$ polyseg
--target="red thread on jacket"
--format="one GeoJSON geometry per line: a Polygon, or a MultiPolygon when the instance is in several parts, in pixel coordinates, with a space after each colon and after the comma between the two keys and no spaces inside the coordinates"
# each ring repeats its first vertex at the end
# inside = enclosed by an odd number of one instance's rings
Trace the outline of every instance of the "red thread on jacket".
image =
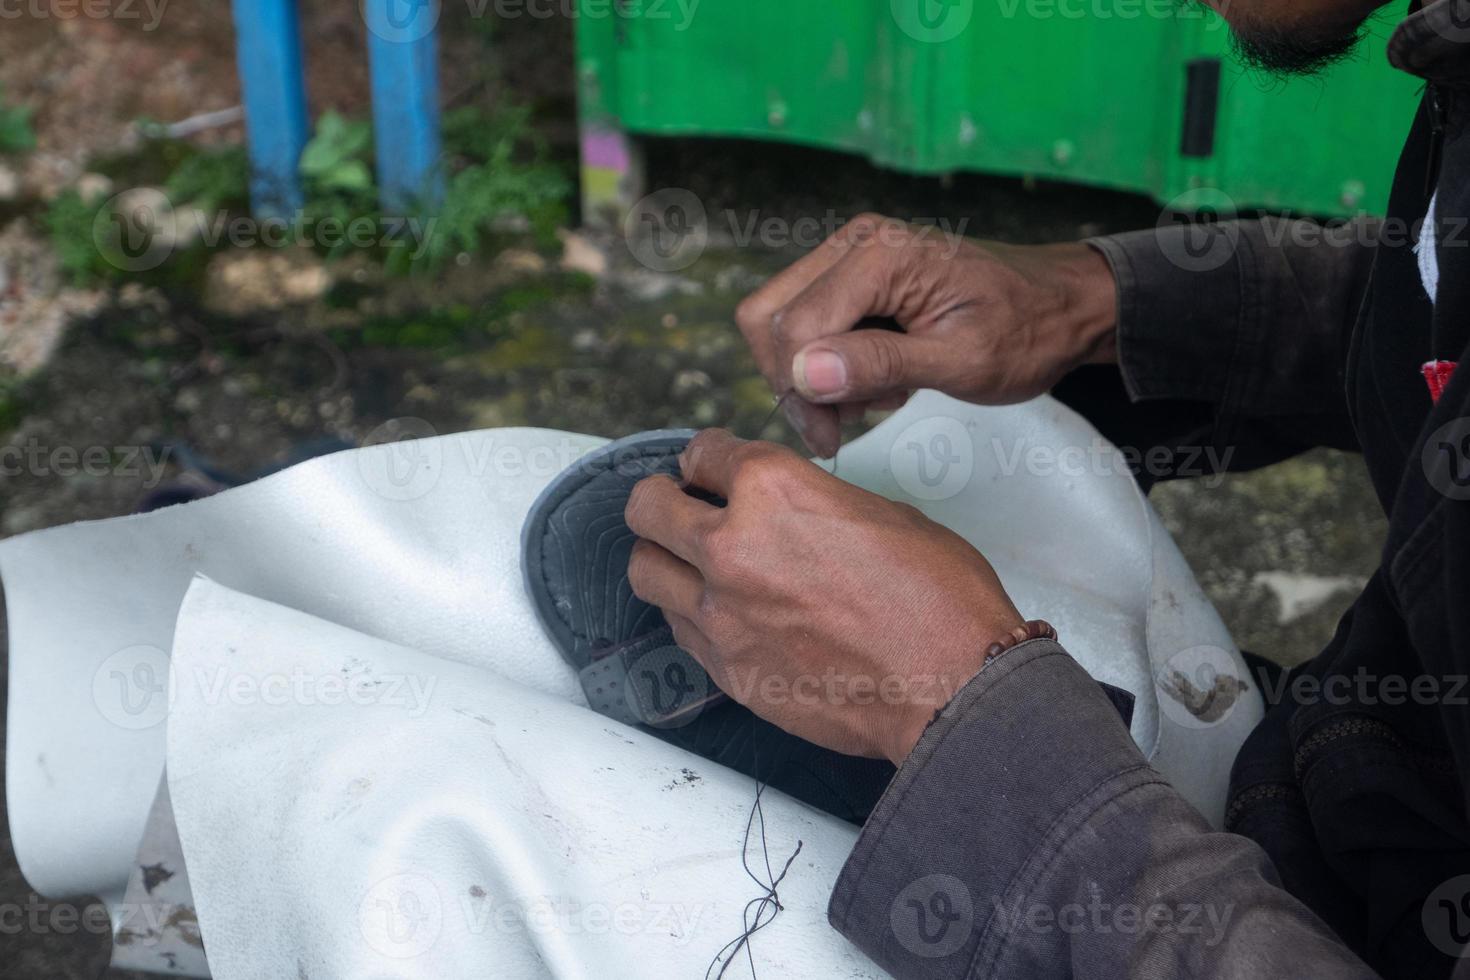
{"type": "Polygon", "coordinates": [[[1428,386],[1432,401],[1437,404],[1458,363],[1441,360],[1431,360],[1421,365],[1421,372],[1428,386]]]}

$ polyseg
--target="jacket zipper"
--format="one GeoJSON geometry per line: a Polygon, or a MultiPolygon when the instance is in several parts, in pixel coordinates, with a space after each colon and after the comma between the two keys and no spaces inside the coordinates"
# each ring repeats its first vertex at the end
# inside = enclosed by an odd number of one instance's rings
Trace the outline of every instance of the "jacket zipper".
{"type": "Polygon", "coordinates": [[[1429,83],[1426,90],[1429,120],[1431,129],[1426,170],[1424,192],[1427,197],[1433,193],[1438,178],[1445,131],[1446,113],[1439,89],[1434,83],[1429,83]]]}

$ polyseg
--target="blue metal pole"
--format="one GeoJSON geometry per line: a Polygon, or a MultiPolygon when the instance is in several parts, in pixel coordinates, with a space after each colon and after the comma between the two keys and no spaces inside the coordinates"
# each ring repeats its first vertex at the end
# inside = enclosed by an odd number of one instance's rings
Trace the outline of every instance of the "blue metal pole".
{"type": "Polygon", "coordinates": [[[297,166],[309,135],[304,69],[296,0],[234,0],[233,7],[237,38],[237,57],[244,102],[252,173],[251,184],[252,205],[257,217],[288,216],[304,205],[297,166]]]}
{"type": "Polygon", "coordinates": [[[377,161],[382,209],[386,215],[408,216],[412,210],[434,209],[443,198],[436,30],[441,7],[441,0],[363,0],[368,29],[377,161]]]}

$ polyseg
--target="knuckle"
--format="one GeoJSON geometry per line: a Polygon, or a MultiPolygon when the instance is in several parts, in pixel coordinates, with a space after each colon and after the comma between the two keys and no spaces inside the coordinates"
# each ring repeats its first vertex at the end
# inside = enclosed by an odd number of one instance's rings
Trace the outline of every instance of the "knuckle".
{"type": "Polygon", "coordinates": [[[790,323],[787,311],[783,309],[775,312],[769,319],[769,334],[773,341],[778,344],[784,343],[789,334],[790,323]]]}
{"type": "Polygon", "coordinates": [[[717,533],[720,526],[718,523],[700,523],[692,527],[689,531],[693,546],[698,555],[705,556],[710,555],[717,546],[717,533]]]}
{"type": "Polygon", "coordinates": [[[635,485],[625,506],[624,517],[625,523],[637,533],[651,526],[657,519],[662,507],[660,501],[670,489],[678,490],[678,482],[671,476],[664,473],[645,478],[635,485]]]}
{"type": "Polygon", "coordinates": [[[643,480],[635,485],[629,495],[624,511],[625,522],[632,528],[636,530],[647,507],[647,499],[649,492],[649,480],[643,480]]]}
{"type": "Polygon", "coordinates": [[[892,384],[903,378],[905,374],[904,352],[901,345],[893,335],[875,332],[869,350],[869,367],[873,380],[882,384],[892,384]]]}
{"type": "Polygon", "coordinates": [[[758,334],[771,318],[768,312],[766,303],[759,293],[745,297],[737,306],[734,315],[736,324],[745,335],[750,336],[758,334]]]}
{"type": "Polygon", "coordinates": [[[848,240],[857,243],[873,233],[887,220],[886,216],[876,212],[868,211],[857,214],[842,230],[848,236],[848,240]]]}
{"type": "Polygon", "coordinates": [[[652,552],[645,542],[640,541],[635,545],[629,558],[628,573],[629,583],[635,592],[641,596],[649,582],[649,578],[652,571],[652,552]]]}
{"type": "Polygon", "coordinates": [[[745,535],[727,523],[709,531],[706,536],[705,569],[707,576],[716,580],[729,581],[743,578],[748,570],[750,547],[745,535]]]}
{"type": "Polygon", "coordinates": [[[908,225],[900,219],[876,213],[868,212],[860,215],[849,224],[851,242],[856,245],[878,245],[888,247],[904,243],[908,237],[908,225]]]}
{"type": "Polygon", "coordinates": [[[677,645],[687,651],[695,646],[695,636],[691,625],[682,620],[670,624],[674,639],[677,645]]]}
{"type": "Polygon", "coordinates": [[[736,463],[733,480],[737,492],[762,497],[784,493],[793,483],[793,463],[799,462],[799,457],[783,447],[768,443],[752,443],[742,448],[736,463]]]}
{"type": "Polygon", "coordinates": [[[721,428],[703,429],[690,439],[680,454],[679,459],[680,470],[684,474],[689,474],[706,454],[712,453],[716,446],[733,438],[729,430],[721,428]]]}

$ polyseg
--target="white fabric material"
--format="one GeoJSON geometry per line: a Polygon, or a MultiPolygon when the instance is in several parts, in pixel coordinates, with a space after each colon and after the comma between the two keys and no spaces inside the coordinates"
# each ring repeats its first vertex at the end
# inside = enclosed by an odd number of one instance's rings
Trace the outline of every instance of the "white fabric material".
{"type": "MultiPolygon", "coordinates": [[[[7,782],[13,840],[26,878],[45,895],[122,891],[165,763],[192,890],[214,976],[416,976],[560,974],[689,976],[739,932],[740,911],[757,892],[740,867],[739,848],[753,783],[587,712],[573,677],[540,629],[520,582],[518,533],[528,506],[550,477],[603,440],[536,429],[502,429],[364,449],[318,459],[213,498],[142,516],[50,529],[0,543],[10,623],[11,673],[7,782]],[[538,927],[537,895],[648,923],[658,908],[684,914],[684,925],[538,927]],[[530,928],[498,927],[483,904],[529,907],[530,928]],[[404,938],[407,920],[438,923],[427,950],[404,938]],[[428,899],[438,900],[438,919],[413,918],[428,899]],[[161,693],[171,672],[173,705],[161,693]]],[[[919,507],[971,540],[990,557],[1023,614],[1052,620],[1070,652],[1094,675],[1137,695],[1133,734],[1155,764],[1218,824],[1230,762],[1262,708],[1228,635],[1116,453],[1080,418],[1053,400],[983,409],[924,392],[891,419],[840,453],[840,476],[919,507]]],[[[766,807],[773,862],[805,843],[781,896],[788,910],[754,943],[762,974],[797,975],[819,963],[871,969],[824,925],[825,898],[855,831],[772,792],[766,807]]]]}
{"type": "Polygon", "coordinates": [[[1422,223],[1419,238],[1414,247],[1422,285],[1432,304],[1436,300],[1439,275],[1437,256],[1437,243],[1436,212],[1437,190],[1430,200],[1427,211],[1422,223]]]}
{"type": "MultiPolygon", "coordinates": [[[[746,902],[762,893],[741,871],[740,850],[753,796],[750,781],[573,704],[485,671],[416,652],[199,580],[185,599],[174,647],[176,693],[168,728],[170,771],[175,810],[214,977],[569,977],[702,976],[716,951],[742,933],[746,902]],[[324,694],[333,678],[356,677],[366,682],[355,702],[213,698],[210,692],[275,676],[305,678],[305,689],[324,694]]],[[[880,977],[884,974],[825,924],[825,903],[857,834],[856,828],[775,793],[762,800],[770,853],[777,870],[801,840],[801,855],[780,887],[784,910],[754,940],[758,973],[767,975],[880,977]]]]}

